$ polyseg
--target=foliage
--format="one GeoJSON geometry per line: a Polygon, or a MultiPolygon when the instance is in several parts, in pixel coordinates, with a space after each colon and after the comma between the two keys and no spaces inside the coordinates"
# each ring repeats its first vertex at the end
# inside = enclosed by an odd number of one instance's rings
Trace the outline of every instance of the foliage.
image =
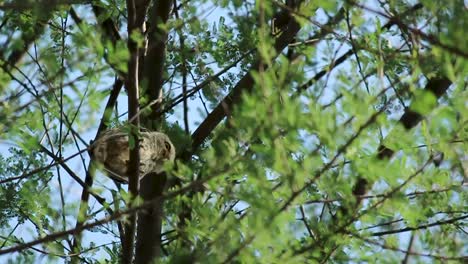
{"type": "MultiPolygon", "coordinates": [[[[150,1],[149,12],[158,4],[169,3],[172,8],[166,25],[146,23],[147,31],[127,33],[128,10],[125,1],[67,1],[46,7],[27,2],[8,1],[0,6],[0,64],[0,259],[6,262],[37,263],[45,256],[47,262],[114,263],[121,260],[123,236],[120,227],[132,221],[128,209],[133,198],[128,191],[92,168],[88,151],[102,128],[128,124],[128,101],[133,41],[146,56],[140,57],[140,118],[157,124],[156,128],[168,134],[177,148],[176,164],[166,166],[168,179],[163,191],[164,209],[161,232],[161,263],[310,263],[387,262],[456,263],[466,257],[467,180],[468,166],[467,147],[468,129],[466,77],[468,73],[467,25],[468,15],[462,1],[422,1],[416,5],[411,1],[150,1]],[[151,98],[150,78],[155,76],[162,77],[163,99],[151,98]],[[152,60],[151,49],[165,50],[164,68],[146,68],[162,62],[152,60]],[[277,49],[296,25],[301,28],[282,48],[277,49]],[[91,194],[88,202],[82,201],[83,192],[91,194]],[[280,34],[272,34],[273,20],[280,34]],[[31,246],[24,243],[46,237],[31,246]]],[[[138,211],[147,210],[156,200],[139,203],[138,211]]]]}

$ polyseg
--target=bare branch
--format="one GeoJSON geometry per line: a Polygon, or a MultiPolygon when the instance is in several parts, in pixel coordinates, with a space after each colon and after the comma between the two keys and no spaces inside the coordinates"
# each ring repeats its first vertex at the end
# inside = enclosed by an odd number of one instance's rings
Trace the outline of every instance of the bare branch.
{"type": "Polygon", "coordinates": [[[379,232],[375,232],[369,235],[372,236],[381,236],[393,234],[406,232],[416,230],[426,229],[431,227],[444,225],[448,224],[452,224],[462,220],[468,218],[468,215],[462,215],[462,216],[454,218],[449,219],[444,221],[437,221],[433,223],[428,224],[415,227],[408,227],[400,229],[379,232]]]}

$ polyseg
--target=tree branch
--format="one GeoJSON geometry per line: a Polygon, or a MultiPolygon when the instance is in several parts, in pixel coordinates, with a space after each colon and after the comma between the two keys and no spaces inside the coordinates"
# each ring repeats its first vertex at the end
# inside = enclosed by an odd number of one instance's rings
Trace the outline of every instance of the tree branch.
{"type": "MultiPolygon", "coordinates": [[[[20,251],[33,246],[55,240],[60,237],[68,235],[77,235],[85,230],[87,230],[119,219],[127,215],[146,209],[146,210],[159,203],[164,199],[171,199],[184,194],[190,191],[201,187],[204,183],[222,175],[226,172],[223,169],[215,173],[210,176],[203,179],[193,181],[186,186],[154,198],[154,199],[146,201],[139,205],[127,209],[123,211],[115,212],[111,215],[91,223],[81,225],[72,229],[54,233],[35,240],[5,249],[0,249],[0,255],[20,251]]],[[[149,176],[144,178],[150,178],[149,176]]]]}
{"type": "MultiPolygon", "coordinates": [[[[143,125],[150,129],[156,129],[160,121],[160,117],[157,112],[161,106],[162,98],[162,87],[165,70],[165,55],[166,49],[167,33],[164,27],[169,18],[170,8],[172,4],[172,0],[159,0],[154,2],[148,13],[148,26],[147,32],[148,44],[146,56],[142,60],[145,64],[140,66],[142,72],[141,76],[143,85],[142,89],[142,93],[154,103],[150,106],[152,110],[149,115],[143,115],[141,120],[143,125]]],[[[152,174],[148,175],[142,179],[142,187],[140,193],[141,198],[145,201],[152,200],[157,200],[152,205],[145,210],[138,212],[138,221],[135,259],[136,263],[151,263],[160,256],[161,242],[161,232],[163,216],[163,206],[164,200],[161,196],[165,190],[166,177],[165,173],[157,174],[152,174]]]]}
{"type": "Polygon", "coordinates": [[[468,215],[462,215],[462,216],[450,219],[443,221],[439,221],[432,223],[415,227],[408,227],[400,229],[378,232],[371,233],[370,236],[381,236],[393,234],[406,232],[416,230],[426,229],[430,227],[443,225],[450,224],[457,222],[464,219],[468,218],[468,215]]]}
{"type": "MultiPolygon", "coordinates": [[[[254,81],[250,73],[249,73],[244,76],[224,99],[219,103],[199,126],[192,135],[192,152],[198,148],[208,136],[225,117],[229,115],[233,108],[240,100],[244,93],[253,91],[254,81]]],[[[280,54],[280,53],[294,38],[300,29],[300,25],[295,19],[291,19],[288,24],[286,30],[276,39],[275,46],[276,56],[280,54]]],[[[251,71],[258,69],[261,64],[261,60],[259,57],[251,68],[251,71]]],[[[263,69],[265,70],[269,67],[263,64],[263,69]]]]}
{"type": "MultiPolygon", "coordinates": [[[[129,146],[129,162],[128,166],[129,176],[129,191],[131,196],[128,205],[133,208],[134,202],[139,193],[139,175],[140,161],[139,148],[140,150],[139,141],[140,119],[138,114],[139,112],[139,70],[140,48],[132,37],[133,33],[139,33],[142,37],[144,33],[144,18],[146,14],[146,5],[148,4],[146,0],[127,0],[128,19],[127,23],[128,41],[128,47],[130,55],[130,59],[128,63],[128,72],[126,76],[125,84],[128,95],[128,120],[131,129],[129,135],[133,140],[133,146],[129,146]]],[[[122,247],[122,263],[132,263],[134,254],[134,245],[136,229],[137,214],[135,212],[130,215],[128,220],[125,224],[125,238],[122,247]]],[[[132,140],[129,140],[130,145],[132,140]]]]}
{"type": "Polygon", "coordinates": [[[165,72],[164,67],[165,64],[167,33],[163,26],[165,25],[169,18],[170,8],[172,5],[172,0],[160,0],[155,2],[149,11],[148,34],[148,44],[147,53],[145,57],[145,63],[143,66],[143,80],[144,85],[143,90],[149,97],[152,101],[157,100],[158,103],[151,106],[152,110],[148,118],[144,120],[144,125],[149,128],[155,129],[159,119],[158,111],[161,106],[163,77],[165,72]]]}

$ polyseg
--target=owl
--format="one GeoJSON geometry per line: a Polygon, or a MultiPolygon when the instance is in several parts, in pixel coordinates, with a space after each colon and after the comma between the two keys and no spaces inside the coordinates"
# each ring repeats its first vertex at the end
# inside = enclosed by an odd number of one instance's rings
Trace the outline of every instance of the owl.
{"type": "MultiPolygon", "coordinates": [[[[107,172],[110,177],[119,182],[127,183],[129,173],[129,150],[128,133],[118,129],[110,129],[105,132],[98,138],[94,144],[91,152],[94,160],[103,165],[103,169],[107,172]]],[[[175,157],[175,148],[166,134],[159,132],[153,132],[145,131],[139,133],[139,142],[140,164],[139,171],[140,179],[149,173],[161,173],[163,170],[163,166],[166,161],[173,161],[175,157]]]]}

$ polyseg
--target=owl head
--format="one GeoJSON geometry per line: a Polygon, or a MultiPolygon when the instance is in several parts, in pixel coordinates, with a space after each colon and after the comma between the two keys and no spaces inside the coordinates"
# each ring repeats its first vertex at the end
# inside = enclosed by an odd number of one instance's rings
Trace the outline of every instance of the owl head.
{"type": "MultiPolygon", "coordinates": [[[[155,153],[157,158],[160,159],[173,161],[175,158],[175,154],[176,154],[174,145],[172,143],[167,135],[163,133],[159,132],[144,132],[148,138],[147,140],[152,144],[156,144],[153,149],[155,153]]],[[[144,139],[143,137],[143,143],[145,143],[144,139]]]]}

